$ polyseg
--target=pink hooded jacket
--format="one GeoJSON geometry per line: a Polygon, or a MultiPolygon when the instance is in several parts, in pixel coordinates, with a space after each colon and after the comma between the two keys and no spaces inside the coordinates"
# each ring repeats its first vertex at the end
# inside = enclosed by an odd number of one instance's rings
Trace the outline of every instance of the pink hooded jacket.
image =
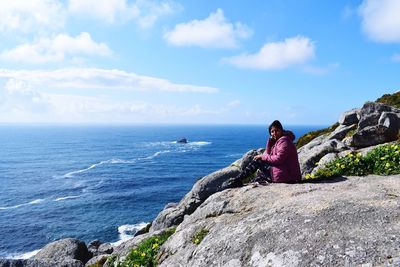
{"type": "Polygon", "coordinates": [[[299,164],[297,151],[295,146],[290,137],[286,135],[280,137],[277,141],[269,139],[267,143],[266,150],[262,156],[262,160],[267,161],[271,166],[270,170],[271,174],[272,181],[278,183],[293,183],[301,181],[301,173],[299,164]]]}

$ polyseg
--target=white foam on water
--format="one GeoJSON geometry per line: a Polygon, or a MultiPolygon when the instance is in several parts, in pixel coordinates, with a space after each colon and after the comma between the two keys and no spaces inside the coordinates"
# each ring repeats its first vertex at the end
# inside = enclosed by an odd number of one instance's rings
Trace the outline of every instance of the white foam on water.
{"type": "Polygon", "coordinates": [[[79,170],[70,172],[61,176],[61,178],[70,178],[76,175],[81,173],[86,172],[92,169],[105,164],[131,164],[136,162],[136,160],[126,160],[115,158],[112,159],[103,161],[93,164],[90,166],[86,168],[79,170]]]}
{"type": "Polygon", "coordinates": [[[61,201],[65,200],[72,199],[80,198],[82,196],[67,196],[65,197],[60,197],[55,199],[54,201],[61,201]]]}
{"type": "Polygon", "coordinates": [[[7,258],[14,259],[28,259],[36,255],[41,249],[37,249],[39,250],[36,250],[29,252],[18,254],[14,254],[7,256],[7,258]]]}
{"type": "Polygon", "coordinates": [[[150,156],[144,158],[140,158],[143,160],[147,160],[155,158],[162,154],[168,153],[172,152],[169,150],[162,150],[164,151],[159,151],[150,156]]]}
{"type": "Polygon", "coordinates": [[[25,203],[17,205],[12,206],[0,207],[0,210],[4,210],[13,209],[21,207],[30,205],[39,204],[43,202],[45,200],[43,199],[38,199],[34,200],[28,203],[25,203]]]}
{"type": "Polygon", "coordinates": [[[212,142],[202,141],[199,141],[195,142],[190,142],[186,144],[200,146],[208,145],[212,144],[212,142]]]}
{"type": "Polygon", "coordinates": [[[147,226],[148,223],[142,222],[137,224],[131,225],[122,225],[118,227],[119,236],[119,240],[117,242],[111,243],[111,245],[116,246],[120,245],[120,244],[129,239],[134,237],[134,234],[138,231],[142,229],[147,226]]]}

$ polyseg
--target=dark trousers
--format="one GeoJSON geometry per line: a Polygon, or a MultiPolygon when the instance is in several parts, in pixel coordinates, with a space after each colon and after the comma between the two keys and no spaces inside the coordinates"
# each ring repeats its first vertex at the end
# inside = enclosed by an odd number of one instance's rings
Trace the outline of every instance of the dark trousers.
{"type": "Polygon", "coordinates": [[[253,160],[250,162],[245,166],[237,177],[238,180],[242,181],[247,177],[248,177],[258,170],[261,172],[260,178],[259,176],[255,177],[254,181],[257,181],[257,179],[263,180],[267,181],[270,180],[270,165],[265,161],[258,159],[260,160],[253,160]]]}

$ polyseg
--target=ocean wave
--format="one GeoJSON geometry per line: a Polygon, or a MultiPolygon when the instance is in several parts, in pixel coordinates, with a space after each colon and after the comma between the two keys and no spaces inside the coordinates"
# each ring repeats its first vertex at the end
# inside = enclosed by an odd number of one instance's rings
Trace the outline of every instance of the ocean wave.
{"type": "Polygon", "coordinates": [[[162,150],[164,151],[159,151],[150,156],[144,158],[140,158],[143,160],[147,160],[152,159],[156,157],[157,157],[162,154],[168,153],[172,152],[169,150],[162,150]]]}
{"type": "Polygon", "coordinates": [[[141,223],[130,225],[128,224],[119,226],[118,229],[119,235],[119,239],[117,242],[111,243],[111,245],[116,246],[117,246],[123,242],[131,238],[133,238],[135,233],[140,230],[147,226],[148,223],[142,222],[141,223]]]}
{"type": "Polygon", "coordinates": [[[72,199],[80,198],[82,196],[67,196],[65,197],[60,197],[55,199],[54,201],[61,201],[65,200],[72,199]]]}
{"type": "Polygon", "coordinates": [[[15,259],[28,259],[36,255],[41,249],[37,249],[39,250],[35,250],[30,252],[15,254],[12,254],[6,257],[6,258],[15,259]]]}
{"type": "Polygon", "coordinates": [[[203,141],[189,142],[184,144],[180,144],[180,146],[176,146],[177,142],[175,141],[167,141],[163,142],[152,142],[148,144],[162,146],[167,146],[168,149],[155,152],[154,154],[149,156],[131,160],[126,160],[115,158],[109,160],[105,160],[94,164],[86,168],[70,172],[58,177],[65,178],[69,178],[73,177],[78,174],[83,173],[102,165],[107,164],[131,164],[135,163],[139,160],[148,160],[156,158],[162,154],[174,152],[178,153],[182,153],[192,151],[199,149],[199,147],[212,144],[211,142],[203,141]]]}
{"type": "Polygon", "coordinates": [[[87,168],[75,171],[69,172],[68,173],[61,176],[59,177],[64,178],[70,178],[77,174],[84,173],[82,172],[86,172],[92,169],[105,164],[131,164],[136,162],[136,160],[126,160],[115,158],[112,159],[103,161],[93,164],[87,168]]]}
{"type": "Polygon", "coordinates": [[[43,202],[46,199],[38,199],[34,200],[28,203],[25,203],[17,205],[4,207],[0,207],[0,210],[4,210],[13,209],[25,206],[38,204],[43,202]]]}

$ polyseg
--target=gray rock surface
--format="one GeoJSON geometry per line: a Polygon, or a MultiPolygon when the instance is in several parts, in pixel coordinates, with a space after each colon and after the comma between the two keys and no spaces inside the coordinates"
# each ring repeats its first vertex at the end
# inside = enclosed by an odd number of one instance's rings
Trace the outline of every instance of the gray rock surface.
{"type": "Polygon", "coordinates": [[[101,254],[103,255],[98,255],[90,259],[85,265],[85,267],[90,267],[88,266],[98,264],[98,266],[103,266],[103,265],[107,260],[110,255],[108,254],[101,254]]]}
{"type": "Polygon", "coordinates": [[[350,131],[355,129],[357,125],[355,124],[351,124],[353,125],[339,125],[333,132],[328,135],[327,135],[326,139],[331,140],[335,139],[340,140],[342,140],[350,131]]]}
{"type": "Polygon", "coordinates": [[[378,123],[378,121],[381,115],[381,113],[375,112],[376,113],[366,114],[361,118],[358,124],[358,131],[359,131],[367,127],[377,125],[378,123]]]}
{"type": "Polygon", "coordinates": [[[245,154],[242,158],[236,161],[230,166],[212,173],[204,177],[195,183],[192,189],[176,206],[168,207],[161,211],[153,222],[149,232],[151,232],[163,229],[180,224],[183,220],[185,215],[189,215],[195,211],[207,198],[215,193],[225,189],[222,185],[224,181],[240,173],[238,171],[260,151],[252,150],[245,154]]]}
{"type": "Polygon", "coordinates": [[[159,255],[162,266],[304,266],[373,266],[393,263],[400,255],[400,176],[372,176],[339,178],[333,181],[324,183],[308,183],[291,185],[285,184],[274,184],[256,187],[248,186],[237,189],[230,189],[212,195],[192,214],[185,219],[177,228],[176,232],[162,247],[159,255]],[[192,244],[191,238],[203,228],[209,231],[199,245],[192,244]]]}
{"type": "Polygon", "coordinates": [[[65,238],[67,239],[62,239],[48,244],[35,255],[34,259],[40,260],[48,262],[60,262],[58,263],[66,262],[69,260],[76,260],[80,261],[84,264],[90,259],[92,255],[88,250],[85,243],[77,239],[69,238],[65,238]]]}
{"type": "Polygon", "coordinates": [[[338,123],[339,122],[342,125],[348,125],[357,124],[359,120],[359,109],[353,109],[343,113],[339,119],[338,123]]]}
{"type": "Polygon", "coordinates": [[[341,141],[334,139],[328,140],[324,140],[325,136],[313,141],[299,149],[299,158],[300,168],[303,175],[307,173],[311,173],[314,168],[316,167],[316,163],[319,162],[321,158],[330,153],[337,153],[347,149],[347,148],[341,141]]]}
{"type": "Polygon", "coordinates": [[[43,261],[35,259],[0,259],[0,267],[82,267],[84,266],[82,262],[77,260],[73,260],[69,259],[62,262],[43,261]]]}
{"type": "Polygon", "coordinates": [[[362,130],[355,133],[352,138],[352,145],[357,148],[360,148],[372,146],[388,142],[393,141],[397,139],[397,132],[390,130],[386,127],[381,125],[377,125],[375,126],[370,126],[363,129],[362,130]]]}
{"type": "Polygon", "coordinates": [[[383,112],[380,117],[378,123],[378,125],[381,125],[388,128],[391,131],[398,133],[400,129],[400,114],[392,112],[383,112]]]}

